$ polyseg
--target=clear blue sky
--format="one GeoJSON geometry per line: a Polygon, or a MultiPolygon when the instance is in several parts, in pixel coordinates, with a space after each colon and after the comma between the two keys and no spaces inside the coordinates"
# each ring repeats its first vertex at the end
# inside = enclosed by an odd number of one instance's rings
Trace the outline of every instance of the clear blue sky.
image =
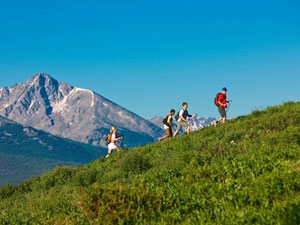
{"type": "Polygon", "coordinates": [[[0,0],[0,86],[6,86],[25,81],[31,76],[39,72],[46,72],[57,79],[79,87],[91,89],[130,110],[146,118],[158,115],[164,115],[172,108],[179,109],[181,101],[189,101],[191,113],[198,112],[200,116],[218,116],[213,100],[216,93],[225,85],[229,90],[228,97],[234,101],[230,113],[231,117],[248,113],[257,108],[279,104],[285,101],[300,100],[300,0],[249,0],[181,1],[171,0],[132,1],[98,0],[73,1],[44,0],[8,1],[0,0]]]}

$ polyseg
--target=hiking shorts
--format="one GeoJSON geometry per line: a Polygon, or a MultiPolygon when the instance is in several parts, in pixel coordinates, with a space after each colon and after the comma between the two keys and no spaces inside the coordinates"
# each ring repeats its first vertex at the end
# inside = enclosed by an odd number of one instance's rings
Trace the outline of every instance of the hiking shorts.
{"type": "Polygon", "coordinates": [[[166,134],[168,137],[172,137],[173,135],[173,131],[171,127],[168,127],[166,130],[165,128],[166,134]]]}
{"type": "Polygon", "coordinates": [[[170,128],[171,127],[165,124],[164,125],[164,130],[165,130],[170,128]]]}
{"type": "Polygon", "coordinates": [[[111,143],[108,145],[108,149],[111,150],[115,150],[117,147],[115,143],[111,143]]]}
{"type": "Polygon", "coordinates": [[[225,109],[221,107],[219,107],[218,110],[222,118],[226,118],[227,114],[226,116],[226,109],[225,109]]]}
{"type": "Polygon", "coordinates": [[[187,122],[183,121],[177,121],[177,130],[175,131],[179,130],[177,131],[181,130],[182,127],[187,129],[189,125],[187,122]]]}

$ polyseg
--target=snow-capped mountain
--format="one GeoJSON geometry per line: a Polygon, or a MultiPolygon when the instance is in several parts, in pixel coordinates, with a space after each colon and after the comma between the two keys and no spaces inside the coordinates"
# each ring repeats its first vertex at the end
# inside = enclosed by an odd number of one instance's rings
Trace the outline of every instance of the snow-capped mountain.
{"type": "Polygon", "coordinates": [[[217,119],[213,118],[210,118],[212,117],[206,118],[198,117],[196,118],[191,118],[189,121],[189,122],[191,126],[191,130],[194,131],[201,129],[209,125],[215,120],[217,119]]]}
{"type": "Polygon", "coordinates": [[[47,74],[40,73],[30,78],[27,82],[7,87],[0,88],[0,114],[10,119],[26,126],[31,126],[37,129],[43,130],[55,135],[86,143],[102,146],[106,146],[105,136],[109,133],[110,126],[115,126],[119,128],[120,132],[125,135],[124,142],[127,146],[133,146],[142,145],[154,141],[157,137],[161,135],[162,130],[158,127],[146,120],[90,90],[78,88],[56,80],[47,74]]]}
{"type": "MultiPolygon", "coordinates": [[[[216,118],[210,118],[212,117],[206,118],[198,117],[196,118],[190,118],[189,121],[191,128],[192,131],[195,131],[203,128],[211,124],[215,119],[216,118]]],[[[163,129],[163,122],[162,124],[163,117],[157,116],[153,118],[149,120],[149,121],[157,126],[158,126],[163,129]]],[[[175,122],[174,125],[176,125],[175,122]]]]}

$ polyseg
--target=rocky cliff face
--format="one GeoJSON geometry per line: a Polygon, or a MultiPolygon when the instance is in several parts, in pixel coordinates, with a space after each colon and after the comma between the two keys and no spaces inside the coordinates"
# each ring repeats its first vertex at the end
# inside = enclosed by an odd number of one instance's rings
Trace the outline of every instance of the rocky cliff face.
{"type": "Polygon", "coordinates": [[[39,73],[31,78],[26,83],[20,83],[10,87],[0,88],[0,114],[12,120],[22,124],[46,131],[52,134],[78,141],[95,145],[106,147],[105,138],[111,126],[116,126],[125,136],[124,142],[128,147],[146,144],[155,140],[162,133],[161,129],[150,122],[127,110],[92,91],[75,87],[56,80],[47,74],[43,73],[39,73]],[[132,137],[131,139],[125,137],[132,137]]]}

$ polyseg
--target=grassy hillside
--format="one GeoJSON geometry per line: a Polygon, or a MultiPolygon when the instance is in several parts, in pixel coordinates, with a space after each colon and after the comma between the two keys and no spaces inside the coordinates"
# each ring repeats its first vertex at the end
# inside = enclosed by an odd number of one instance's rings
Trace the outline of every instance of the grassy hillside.
{"type": "Polygon", "coordinates": [[[233,120],[224,126],[210,127],[197,132],[179,137],[175,139],[122,152],[109,159],[99,159],[88,165],[76,168],[60,167],[42,176],[13,187],[5,186],[0,191],[0,224],[300,224],[300,103],[287,103],[282,106],[269,108],[265,111],[255,111],[251,115],[233,120]]]}
{"type": "Polygon", "coordinates": [[[19,183],[35,175],[39,175],[54,168],[59,165],[77,165],[90,162],[107,153],[107,150],[102,148],[80,143],[51,135],[48,133],[28,127],[23,126],[0,116],[0,186],[6,183],[13,184],[19,183]]]}

